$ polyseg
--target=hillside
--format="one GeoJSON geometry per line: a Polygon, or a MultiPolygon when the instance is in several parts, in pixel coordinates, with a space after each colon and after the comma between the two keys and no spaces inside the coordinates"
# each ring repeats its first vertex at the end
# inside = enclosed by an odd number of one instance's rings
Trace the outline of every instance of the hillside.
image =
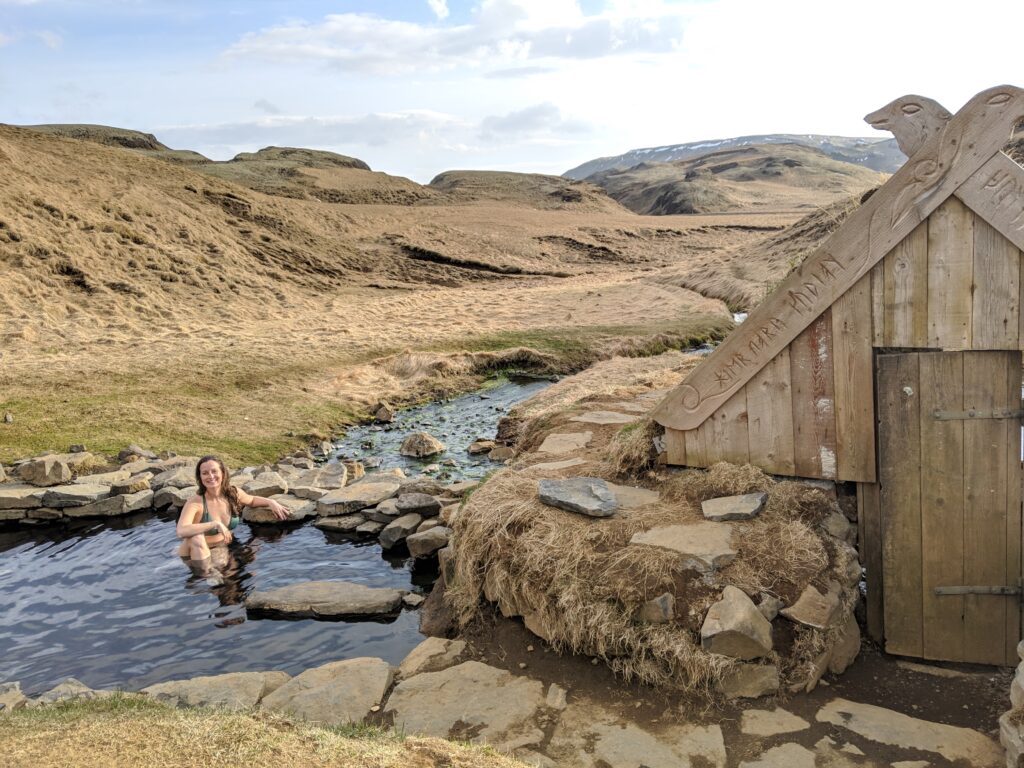
{"type": "Polygon", "coordinates": [[[881,184],[886,176],[858,165],[833,159],[823,152],[797,144],[754,145],[711,152],[694,158],[665,163],[645,162],[628,169],[601,171],[586,179],[605,189],[610,196],[634,212],[647,215],[735,212],[760,209],[789,210],[817,208],[881,184]]]}
{"type": "Polygon", "coordinates": [[[583,179],[604,171],[631,168],[642,163],[668,163],[693,158],[709,153],[755,145],[796,144],[821,151],[832,159],[858,164],[868,169],[884,173],[894,173],[906,159],[892,138],[855,138],[808,134],[767,134],[678,144],[631,150],[620,155],[598,158],[586,162],[565,172],[563,176],[573,179],[583,179]]]}
{"type": "Polygon", "coordinates": [[[620,206],[610,199],[604,190],[590,183],[565,179],[557,176],[485,171],[455,171],[442,172],[429,183],[431,188],[448,193],[451,201],[464,202],[486,200],[519,206],[538,207],[547,210],[567,209],[610,212],[621,211],[620,206]]]}

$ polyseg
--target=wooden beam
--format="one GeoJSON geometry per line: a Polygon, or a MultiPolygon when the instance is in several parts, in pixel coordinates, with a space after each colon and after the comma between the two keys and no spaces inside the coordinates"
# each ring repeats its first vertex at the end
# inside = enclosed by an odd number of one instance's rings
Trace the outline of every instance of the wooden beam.
{"type": "Polygon", "coordinates": [[[835,479],[837,475],[834,369],[833,362],[831,310],[827,310],[796,338],[790,346],[792,405],[794,424],[794,454],[795,472],[797,476],[824,479],[835,479]]]}
{"type": "Polygon", "coordinates": [[[1019,249],[1024,249],[1024,169],[1000,151],[962,184],[955,192],[957,197],[1019,249]]]}
{"type": "Polygon", "coordinates": [[[867,627],[869,636],[880,645],[884,642],[884,586],[880,500],[880,488],[878,484],[858,483],[857,488],[859,540],[860,557],[865,570],[867,619],[867,627]]]}
{"type": "MultiPolygon", "coordinates": [[[[1024,118],[1024,89],[1004,85],[978,94],[874,195],[847,219],[843,226],[796,269],[681,385],[668,394],[652,414],[661,425],[685,430],[698,426],[828,307],[855,284],[879,260],[1002,148],[1016,123],[1024,118]]],[[[864,321],[870,324],[870,311],[864,321]]]]}
{"type": "Polygon", "coordinates": [[[865,275],[859,282],[836,301],[831,310],[832,322],[837,460],[837,479],[844,481],[873,482],[875,478],[875,448],[874,389],[870,325],[864,322],[866,317],[870,324],[871,304],[871,290],[870,275],[865,275]]]}
{"type": "Polygon", "coordinates": [[[928,219],[928,329],[929,347],[951,350],[971,349],[973,312],[973,280],[974,214],[956,198],[952,197],[942,203],[928,219]]]}
{"type": "Polygon", "coordinates": [[[746,384],[749,442],[749,455],[751,463],[771,473],[791,476],[795,474],[794,459],[794,430],[792,404],[790,358],[789,350],[785,349],[746,384]]]}

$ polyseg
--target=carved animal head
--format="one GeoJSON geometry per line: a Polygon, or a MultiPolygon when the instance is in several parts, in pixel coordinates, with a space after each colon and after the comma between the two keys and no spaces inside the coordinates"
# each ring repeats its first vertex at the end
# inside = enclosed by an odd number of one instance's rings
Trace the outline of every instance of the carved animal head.
{"type": "Polygon", "coordinates": [[[913,156],[927,140],[941,131],[953,115],[933,99],[915,95],[906,95],[895,100],[864,118],[874,129],[891,131],[894,135],[901,151],[909,157],[913,156]]]}

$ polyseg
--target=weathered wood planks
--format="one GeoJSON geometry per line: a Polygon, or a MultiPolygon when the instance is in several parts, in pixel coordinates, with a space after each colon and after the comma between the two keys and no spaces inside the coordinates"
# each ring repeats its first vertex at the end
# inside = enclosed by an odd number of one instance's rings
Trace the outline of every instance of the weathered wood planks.
{"type": "Polygon", "coordinates": [[[971,348],[973,309],[973,216],[968,208],[955,198],[949,198],[932,213],[927,223],[928,257],[927,292],[928,334],[930,348],[961,350],[971,348]]]}
{"type": "Polygon", "coordinates": [[[794,418],[792,405],[790,352],[786,348],[745,385],[747,406],[749,458],[768,472],[791,476],[795,474],[794,451],[794,418]]]}
{"type": "Polygon", "coordinates": [[[871,315],[870,276],[866,275],[832,305],[832,323],[837,459],[837,478],[848,481],[871,482],[875,480],[875,443],[871,330],[870,319],[871,315]]]}
{"type": "Polygon", "coordinates": [[[794,421],[794,463],[796,476],[835,480],[837,474],[834,377],[831,310],[828,310],[795,339],[790,346],[792,409],[794,421]]]}

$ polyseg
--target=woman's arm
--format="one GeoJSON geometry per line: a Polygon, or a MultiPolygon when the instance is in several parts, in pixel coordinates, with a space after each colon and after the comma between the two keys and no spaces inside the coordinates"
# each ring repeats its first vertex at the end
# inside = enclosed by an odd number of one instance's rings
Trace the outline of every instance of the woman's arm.
{"type": "Polygon", "coordinates": [[[176,537],[183,539],[202,534],[217,532],[227,533],[226,527],[218,521],[212,521],[204,523],[195,523],[196,519],[201,516],[202,507],[196,496],[187,502],[182,509],[176,527],[176,537]]]}
{"type": "Polygon", "coordinates": [[[278,520],[284,520],[291,516],[288,509],[275,500],[258,496],[253,496],[240,489],[237,489],[238,500],[243,506],[258,507],[268,507],[278,520]]]}

